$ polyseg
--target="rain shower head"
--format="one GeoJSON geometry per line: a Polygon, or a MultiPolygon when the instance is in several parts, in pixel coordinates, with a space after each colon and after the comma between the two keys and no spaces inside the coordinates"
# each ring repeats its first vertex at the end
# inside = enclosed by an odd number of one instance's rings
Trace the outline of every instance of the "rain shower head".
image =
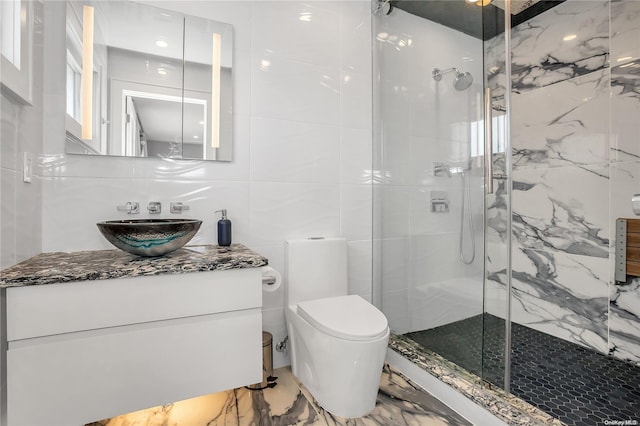
{"type": "Polygon", "coordinates": [[[455,68],[450,68],[445,70],[441,70],[435,67],[432,72],[432,76],[434,80],[438,81],[442,80],[442,76],[447,73],[451,72],[455,72],[455,78],[453,84],[454,88],[458,91],[463,91],[470,87],[473,82],[473,76],[468,72],[462,72],[455,68]]]}

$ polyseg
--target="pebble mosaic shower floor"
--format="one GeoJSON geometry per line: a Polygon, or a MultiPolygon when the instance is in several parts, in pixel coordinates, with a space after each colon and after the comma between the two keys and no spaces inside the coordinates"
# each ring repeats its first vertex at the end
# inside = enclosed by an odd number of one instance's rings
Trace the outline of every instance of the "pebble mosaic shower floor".
{"type": "MultiPolygon", "coordinates": [[[[512,334],[511,393],[550,414],[568,425],[582,426],[610,424],[640,425],[640,367],[616,359],[527,327],[512,323],[512,334]]],[[[504,320],[488,314],[476,316],[429,330],[409,333],[405,336],[425,347],[492,383],[501,386],[504,379],[504,320]],[[483,328],[485,338],[483,342],[482,337],[483,328]],[[483,343],[485,351],[483,364],[483,343]]]]}

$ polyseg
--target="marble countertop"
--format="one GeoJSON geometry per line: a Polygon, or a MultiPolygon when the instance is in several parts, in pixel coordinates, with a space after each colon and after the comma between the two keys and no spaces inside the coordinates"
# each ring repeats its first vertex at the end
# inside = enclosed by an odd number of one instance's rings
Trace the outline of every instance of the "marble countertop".
{"type": "Polygon", "coordinates": [[[227,248],[215,245],[187,246],[166,255],[158,257],[140,257],[118,250],[83,251],[70,253],[60,252],[43,253],[0,271],[0,288],[53,284],[77,281],[100,280],[125,277],[148,276],[156,275],[262,267],[268,264],[268,259],[241,244],[233,244],[227,248]]]}

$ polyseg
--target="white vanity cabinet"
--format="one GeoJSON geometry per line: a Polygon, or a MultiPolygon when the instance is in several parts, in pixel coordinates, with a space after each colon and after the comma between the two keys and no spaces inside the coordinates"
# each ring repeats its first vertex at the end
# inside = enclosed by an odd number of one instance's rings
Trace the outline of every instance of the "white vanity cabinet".
{"type": "Polygon", "coordinates": [[[260,267],[217,271],[73,282],[61,284],[8,288],[6,293],[7,337],[7,418],[9,426],[36,426],[79,425],[125,413],[262,381],[261,313],[262,293],[260,267]]]}

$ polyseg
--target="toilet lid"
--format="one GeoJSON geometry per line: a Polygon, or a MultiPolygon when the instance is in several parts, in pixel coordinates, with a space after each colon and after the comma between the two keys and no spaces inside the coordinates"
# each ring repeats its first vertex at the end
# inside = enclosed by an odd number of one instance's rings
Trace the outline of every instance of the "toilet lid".
{"type": "Polygon", "coordinates": [[[297,307],[298,314],[314,326],[328,334],[348,340],[372,340],[384,336],[388,330],[388,322],[383,313],[359,296],[355,295],[351,295],[311,300],[299,303],[297,307]]]}

